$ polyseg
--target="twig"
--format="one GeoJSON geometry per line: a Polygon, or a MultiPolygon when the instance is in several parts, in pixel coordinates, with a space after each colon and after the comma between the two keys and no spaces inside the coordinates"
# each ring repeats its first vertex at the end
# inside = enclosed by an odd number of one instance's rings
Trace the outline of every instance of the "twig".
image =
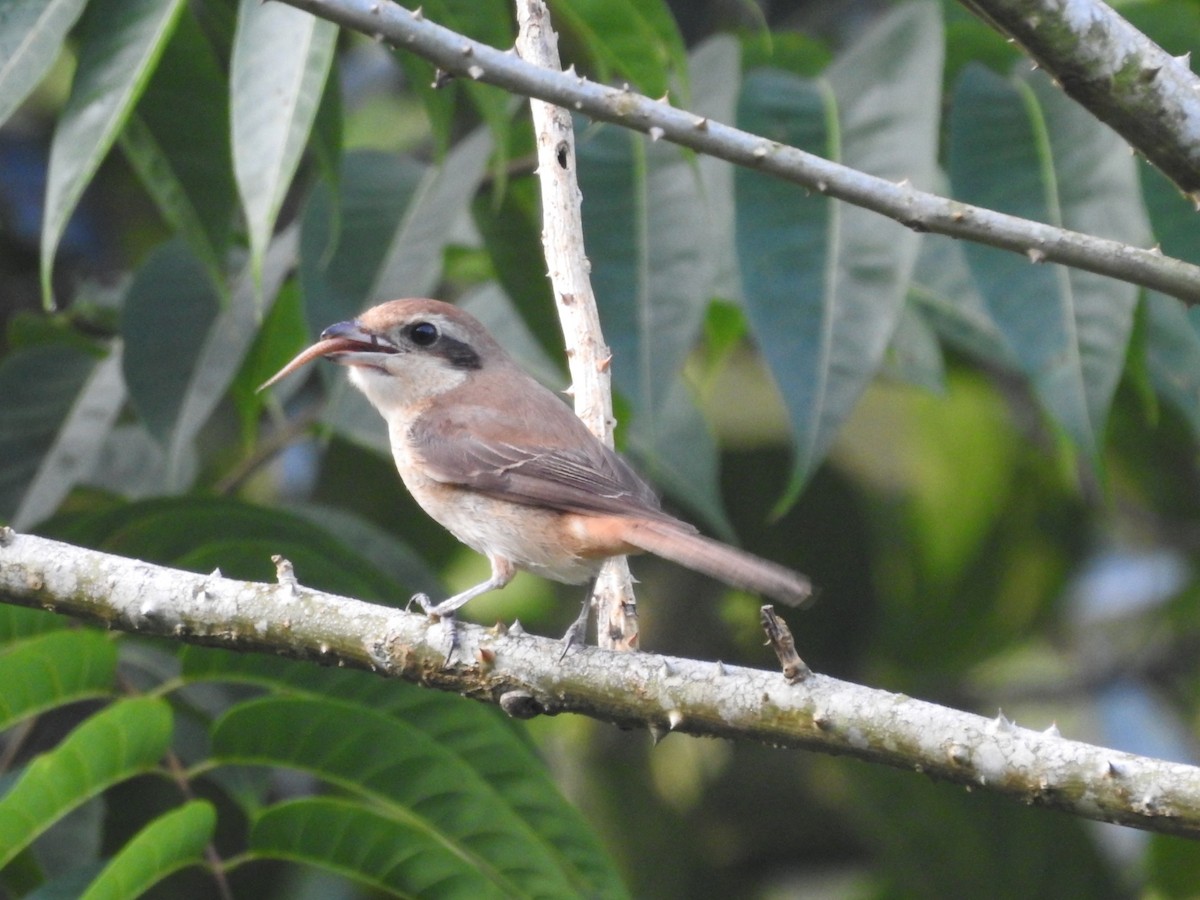
{"type": "Polygon", "coordinates": [[[781,663],[783,676],[789,684],[794,684],[812,674],[811,670],[798,654],[793,637],[787,625],[778,615],[770,605],[764,605],[760,611],[761,620],[767,637],[767,643],[773,650],[781,663]]]}
{"type": "Polygon", "coordinates": [[[1143,249],[988,210],[915,189],[907,180],[893,183],[629,91],[598,84],[578,75],[551,71],[457,33],[386,0],[280,0],[348,28],[362,32],[415,53],[452,72],[526,96],[535,97],[601,121],[615,123],[781,179],[885,215],[915,230],[939,233],[1017,252],[1037,261],[1064,264],[1158,290],[1192,304],[1200,304],[1200,267],[1161,254],[1157,249],[1143,249]]]}
{"type": "Polygon", "coordinates": [[[518,632],[458,624],[463,662],[444,665],[444,630],[424,616],[287,585],[253,583],[185,572],[118,557],[0,528],[0,601],[54,611],[128,631],[244,651],[255,650],[369,670],[500,705],[522,716],[572,711],[626,727],[746,740],[844,755],[925,773],[929,776],[1085,817],[1160,832],[1200,837],[1200,768],[1147,758],[1063,739],[1052,726],[1043,733],[1019,727],[1000,715],[993,720],[814,674],[791,686],[778,673],[643,653],[623,654],[582,646],[561,659],[559,642],[518,632]]]}
{"type": "MultiPolygon", "coordinates": [[[[543,246],[565,340],[575,411],[592,432],[608,446],[613,447],[613,418],[609,362],[611,354],[604,342],[585,251],[571,114],[566,109],[538,100],[530,101],[536,141],[543,214],[543,246]]],[[[609,649],[634,650],[639,639],[632,577],[624,557],[607,561],[594,586],[598,645],[609,649]]],[[[557,39],[543,0],[516,0],[519,33],[517,48],[527,62],[556,72],[560,71],[557,39]]]]}

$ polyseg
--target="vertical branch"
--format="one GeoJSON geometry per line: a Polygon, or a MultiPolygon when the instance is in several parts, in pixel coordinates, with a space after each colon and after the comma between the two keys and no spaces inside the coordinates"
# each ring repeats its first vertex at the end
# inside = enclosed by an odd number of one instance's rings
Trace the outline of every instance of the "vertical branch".
{"type": "MultiPolygon", "coordinates": [[[[609,363],[612,355],[603,340],[584,247],[581,213],[581,194],[577,183],[572,120],[568,110],[533,98],[530,103],[536,138],[543,216],[543,245],[565,341],[576,413],[599,439],[613,446],[613,425],[609,363]]],[[[638,634],[632,579],[623,557],[607,562],[595,586],[598,646],[614,649],[635,650],[638,634]]],[[[516,49],[525,61],[555,71],[561,70],[556,35],[551,26],[548,10],[542,0],[516,0],[519,33],[516,49]]]]}

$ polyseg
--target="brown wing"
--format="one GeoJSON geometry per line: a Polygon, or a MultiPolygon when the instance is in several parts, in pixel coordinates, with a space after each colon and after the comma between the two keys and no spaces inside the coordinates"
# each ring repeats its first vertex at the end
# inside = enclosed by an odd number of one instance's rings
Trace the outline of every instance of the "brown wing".
{"type": "Polygon", "coordinates": [[[502,499],[569,512],[620,514],[674,522],[678,521],[662,511],[653,489],[616,453],[596,439],[565,404],[533,380],[518,402],[502,410],[492,406],[445,403],[419,417],[410,430],[410,437],[425,463],[425,471],[440,482],[465,486],[502,499]],[[510,439],[519,434],[520,444],[510,439]]]}

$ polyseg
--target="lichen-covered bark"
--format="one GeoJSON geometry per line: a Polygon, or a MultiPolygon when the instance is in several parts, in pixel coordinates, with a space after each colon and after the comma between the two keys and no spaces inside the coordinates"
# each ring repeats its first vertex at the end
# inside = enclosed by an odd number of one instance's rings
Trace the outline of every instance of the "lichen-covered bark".
{"type": "Polygon", "coordinates": [[[962,0],[966,6],[1017,43],[1060,84],[1064,91],[1120,134],[1200,205],[1200,79],[1191,71],[1188,58],[1174,58],[1100,0],[962,0]]]}

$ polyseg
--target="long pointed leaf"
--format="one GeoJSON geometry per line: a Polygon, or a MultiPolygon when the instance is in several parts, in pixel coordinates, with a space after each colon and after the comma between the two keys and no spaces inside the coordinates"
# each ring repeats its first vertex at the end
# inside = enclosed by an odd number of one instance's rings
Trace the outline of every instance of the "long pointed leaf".
{"type": "Polygon", "coordinates": [[[181,17],[151,81],[121,137],[122,149],[169,224],[180,233],[213,273],[215,283],[222,284],[224,254],[229,240],[236,194],[230,167],[229,90],[214,52],[190,9],[181,17]]]}
{"type": "Polygon", "coordinates": [[[96,363],[93,357],[76,346],[65,344],[35,346],[8,354],[0,363],[0,395],[5,399],[0,405],[0,517],[10,517],[15,513],[46,456],[51,450],[64,422],[96,363]]]}
{"type": "Polygon", "coordinates": [[[395,896],[430,898],[528,896],[515,884],[498,881],[469,863],[455,848],[446,845],[437,834],[406,817],[391,815],[390,811],[336,798],[307,798],[278,804],[265,810],[255,821],[250,834],[251,851],[263,857],[290,860],[320,867],[395,896]]]}
{"type": "Polygon", "coordinates": [[[333,24],[283,4],[241,0],[230,67],[232,139],[235,176],[248,223],[254,270],[258,269],[274,229],[275,222],[307,142],[332,63],[338,29],[333,24]]]}
{"type": "MultiPolygon", "coordinates": [[[[780,507],[791,503],[823,457],[843,420],[880,364],[898,317],[918,248],[917,235],[860,208],[790,191],[752,171],[736,173],[738,251],[746,309],[753,331],[784,398],[796,443],[794,470],[780,507]]],[[[778,72],[757,72],[747,79],[739,109],[739,122],[748,129],[892,180],[909,179],[919,185],[933,183],[943,47],[940,13],[934,4],[907,4],[889,13],[815,82],[778,72]]]]}
{"type": "MultiPolygon", "coordinates": [[[[511,890],[520,884],[522,893],[573,896],[595,887],[561,852],[559,848],[514,809],[510,794],[501,784],[485,779],[449,747],[399,717],[392,717],[349,702],[279,698],[241,704],[219,720],[213,736],[215,756],[229,762],[289,766],[308,771],[361,796],[391,818],[427,833],[458,853],[499,889],[511,890]]],[[[490,765],[503,764],[503,759],[493,759],[490,765]]]]}
{"type": "Polygon", "coordinates": [[[7,120],[39,83],[57,58],[61,46],[88,0],[10,0],[0,7],[0,124],[7,120]]]}
{"type": "Polygon", "coordinates": [[[54,512],[73,487],[94,470],[105,442],[125,402],[126,392],[122,374],[122,350],[118,340],[107,357],[96,365],[79,392],[51,447],[39,462],[37,472],[29,485],[13,518],[12,526],[22,531],[42,521],[54,512]]]}
{"type": "Polygon", "coordinates": [[[87,698],[102,696],[113,691],[117,656],[115,643],[102,633],[95,631],[54,631],[6,646],[0,656],[0,684],[5,685],[0,695],[0,732],[24,719],[64,704],[87,698]]]}
{"type": "MultiPolygon", "coordinates": [[[[950,174],[955,194],[964,200],[1016,215],[1139,245],[1149,244],[1149,231],[1132,160],[1125,145],[1112,132],[1065,98],[1041,76],[1002,78],[974,65],[964,71],[955,90],[950,129],[950,174]]],[[[1036,253],[1029,259],[972,243],[964,248],[978,286],[1044,408],[1087,456],[1097,461],[1111,396],[1124,363],[1137,293],[1134,286],[1075,269],[1037,265],[1036,253]]]]}
{"type": "Polygon", "coordinates": [[[605,895],[621,893],[619,878],[580,814],[562,798],[541,761],[520,734],[510,724],[483,707],[457,702],[455,698],[346,670],[293,666],[268,657],[186,648],[183,655],[183,673],[186,680],[246,683],[320,700],[333,696],[404,722],[453,755],[488,782],[492,789],[506,798],[513,810],[561,856],[563,868],[577,871],[576,881],[595,886],[605,895]]]}
{"type": "Polygon", "coordinates": [[[51,303],[51,278],[55,253],[67,224],[84,191],[120,131],[166,45],[184,0],[91,0],[82,21],[79,57],[71,94],[57,126],[51,147],[44,219],[41,240],[41,277],[44,300],[51,303]]]}
{"type": "Polygon", "coordinates": [[[478,129],[453,147],[440,165],[427,171],[391,239],[367,298],[374,303],[406,296],[423,296],[433,289],[442,271],[442,255],[454,226],[469,213],[471,201],[483,175],[492,143],[489,132],[478,129]]]}
{"type": "Polygon", "coordinates": [[[21,774],[9,792],[0,799],[0,869],[36,838],[68,812],[113,784],[154,768],[167,749],[172,731],[172,715],[169,707],[162,699],[137,698],[118,701],[82,723],[58,746],[33,760],[21,774]]]}
{"type": "Polygon", "coordinates": [[[212,805],[206,801],[196,800],[161,815],[136,834],[109,862],[81,896],[81,900],[119,900],[141,896],[153,886],[180,869],[203,862],[204,849],[212,838],[216,825],[216,813],[212,805]]]}

